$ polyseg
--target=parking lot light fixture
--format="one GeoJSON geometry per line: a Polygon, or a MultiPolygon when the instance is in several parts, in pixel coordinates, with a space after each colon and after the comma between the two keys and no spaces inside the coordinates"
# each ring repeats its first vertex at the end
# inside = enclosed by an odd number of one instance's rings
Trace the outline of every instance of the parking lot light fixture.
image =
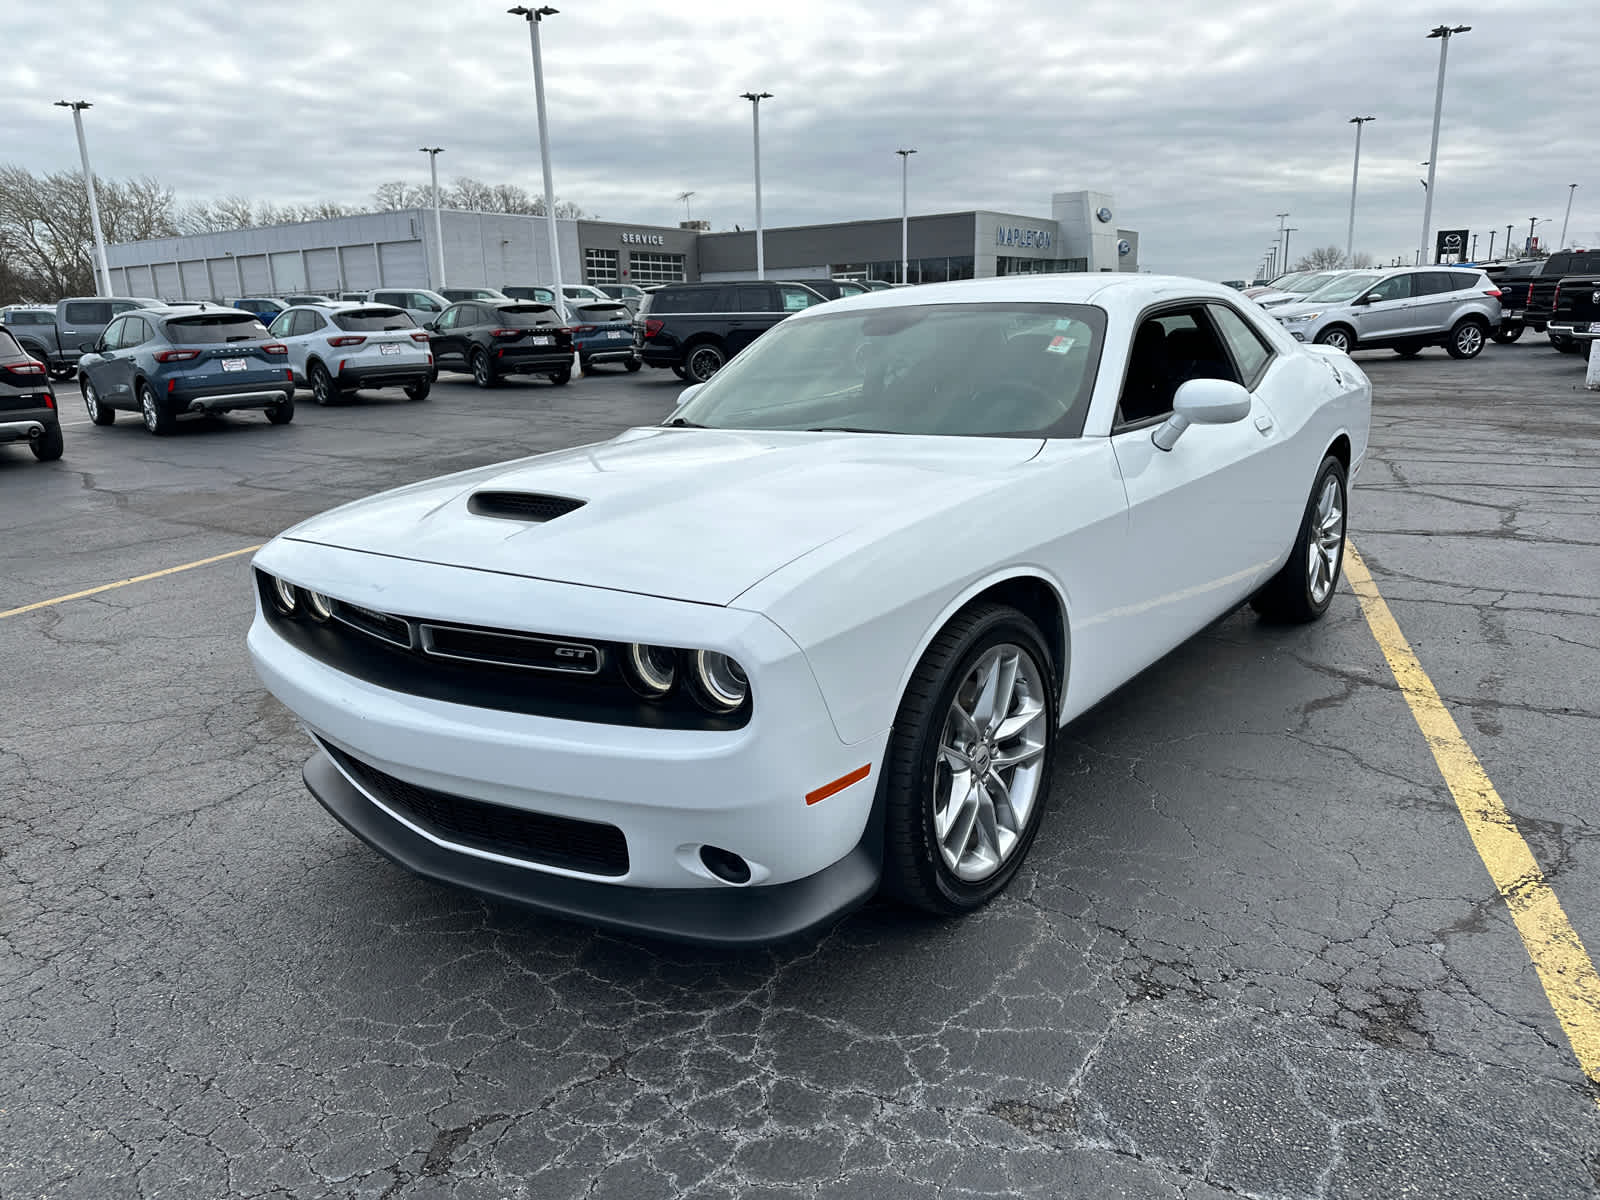
{"type": "Polygon", "coordinates": [[[1357,116],[1349,119],[1349,123],[1356,125],[1354,160],[1352,176],[1352,186],[1347,236],[1346,265],[1353,258],[1354,230],[1362,129],[1364,124],[1375,120],[1375,116],[1357,116]]]}
{"type": "Polygon", "coordinates": [[[902,148],[895,151],[902,159],[902,257],[901,284],[909,284],[908,269],[908,168],[909,156],[917,152],[916,148],[902,148]]]}
{"type": "Polygon", "coordinates": [[[443,152],[443,147],[423,147],[418,150],[429,155],[432,193],[432,202],[435,220],[435,237],[437,245],[438,273],[436,288],[443,288],[447,284],[442,231],[442,220],[440,206],[440,195],[436,162],[438,153],[443,152]]]}
{"type": "Polygon", "coordinates": [[[529,26],[535,85],[537,116],[544,190],[545,213],[551,262],[552,280],[558,300],[564,299],[556,218],[539,29],[544,17],[557,14],[559,10],[546,6],[535,8],[517,6],[507,10],[509,14],[524,18],[529,26]]]}
{"type": "Polygon", "coordinates": [[[97,199],[97,191],[89,160],[82,116],[83,111],[93,105],[85,100],[70,101],[63,100],[55,102],[55,106],[72,109],[86,187],[92,230],[95,241],[99,278],[97,282],[103,296],[112,296],[112,286],[97,199]]]}
{"type": "Polygon", "coordinates": [[[760,159],[759,109],[761,100],[772,98],[772,93],[751,91],[740,95],[751,102],[753,116],[754,173],[756,229],[756,274],[758,280],[765,278],[764,263],[764,234],[762,206],[760,159]]]}
{"type": "Polygon", "coordinates": [[[1286,219],[1290,214],[1286,212],[1275,214],[1279,220],[1278,239],[1275,245],[1279,249],[1280,253],[1275,253],[1273,265],[1273,278],[1287,271],[1286,239],[1283,234],[1283,230],[1286,219]]]}
{"type": "Polygon", "coordinates": [[[1578,183],[1571,183],[1569,187],[1569,196],[1560,237],[1555,249],[1559,250],[1567,248],[1567,236],[1573,200],[1578,183]]]}
{"type": "Polygon", "coordinates": [[[1435,179],[1448,46],[1453,35],[1470,31],[1471,27],[1466,25],[1451,26],[1439,25],[1427,35],[1429,39],[1438,39],[1441,43],[1430,151],[1428,163],[1428,177],[1425,183],[1425,204],[1418,259],[1419,264],[1427,261],[1429,236],[1431,225],[1431,212],[1435,190],[1435,179]]]}
{"type": "Polygon", "coordinates": [[[1285,227],[1282,232],[1283,236],[1283,263],[1284,271],[1286,272],[1292,269],[1289,253],[1289,234],[1298,230],[1298,227],[1285,227]]]}

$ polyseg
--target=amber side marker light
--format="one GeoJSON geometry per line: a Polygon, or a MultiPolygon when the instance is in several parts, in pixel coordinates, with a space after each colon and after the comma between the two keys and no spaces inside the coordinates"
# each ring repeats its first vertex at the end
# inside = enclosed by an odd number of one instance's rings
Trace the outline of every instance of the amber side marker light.
{"type": "Polygon", "coordinates": [[[866,778],[870,772],[870,764],[867,764],[807,794],[805,799],[808,806],[822,801],[866,778]]]}

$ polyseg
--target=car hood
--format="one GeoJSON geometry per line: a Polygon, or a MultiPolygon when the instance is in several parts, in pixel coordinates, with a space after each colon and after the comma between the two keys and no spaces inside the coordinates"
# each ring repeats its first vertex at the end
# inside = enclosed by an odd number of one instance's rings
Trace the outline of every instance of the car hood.
{"type": "Polygon", "coordinates": [[[1332,308],[1342,307],[1341,303],[1331,302],[1318,304],[1301,301],[1293,303],[1272,306],[1268,310],[1273,317],[1281,319],[1285,317],[1325,311],[1332,308]]]}
{"type": "Polygon", "coordinates": [[[1042,447],[1038,439],[929,437],[651,428],[630,431],[609,442],[566,450],[419,483],[337,508],[287,530],[286,538],[393,557],[720,605],[727,604],[766,576],[818,547],[872,522],[896,523],[906,515],[953,507],[1003,482],[1042,447]],[[582,506],[541,523],[482,514],[482,492],[522,493],[580,500],[582,506]]]}

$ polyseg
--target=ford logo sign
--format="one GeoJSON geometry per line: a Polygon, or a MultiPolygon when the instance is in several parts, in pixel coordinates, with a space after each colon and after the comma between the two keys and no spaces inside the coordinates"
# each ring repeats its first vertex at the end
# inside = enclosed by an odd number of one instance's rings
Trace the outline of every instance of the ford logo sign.
{"type": "Polygon", "coordinates": [[[1117,244],[1117,251],[1120,256],[1126,256],[1132,253],[1132,245],[1130,241],[1126,239],[1120,239],[1117,244]]]}
{"type": "Polygon", "coordinates": [[[1097,219],[1103,223],[1107,223],[1111,221],[1113,217],[1113,211],[1108,207],[1100,207],[1096,213],[1097,219]]]}

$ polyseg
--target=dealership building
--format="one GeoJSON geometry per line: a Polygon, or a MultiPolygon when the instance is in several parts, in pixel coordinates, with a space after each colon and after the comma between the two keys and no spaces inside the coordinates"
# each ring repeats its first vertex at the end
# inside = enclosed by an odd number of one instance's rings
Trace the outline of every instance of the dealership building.
{"type": "MultiPolygon", "coordinates": [[[[407,209],[300,223],[112,245],[107,252],[115,294],[173,299],[208,299],[397,287],[487,286],[547,283],[553,278],[546,221],[541,217],[448,210],[440,214],[444,277],[432,209],[407,209]]],[[[1057,272],[1138,271],[1138,233],[1117,225],[1115,200],[1107,193],[1080,191],[1055,194],[1049,218],[985,210],[912,216],[907,231],[910,282],[1057,272]]],[[[565,218],[556,222],[562,278],[566,282],[654,284],[756,277],[754,231],[711,232],[696,223],[673,227],[565,218]]],[[[900,281],[901,221],[890,218],[770,229],[763,234],[768,278],[869,278],[900,281]]]]}

